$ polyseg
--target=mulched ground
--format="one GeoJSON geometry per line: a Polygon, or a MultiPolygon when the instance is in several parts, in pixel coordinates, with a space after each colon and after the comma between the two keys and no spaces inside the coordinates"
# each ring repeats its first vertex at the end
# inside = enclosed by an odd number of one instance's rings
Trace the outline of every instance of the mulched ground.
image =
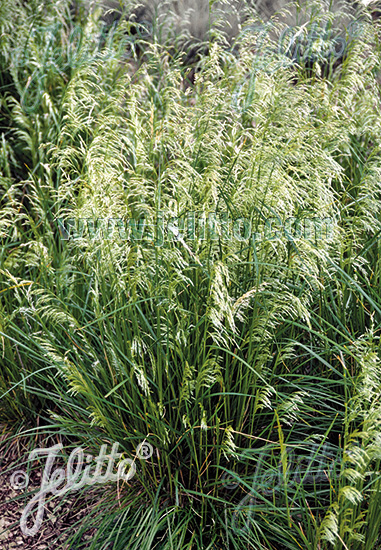
{"type": "MultiPolygon", "coordinates": [[[[78,529],[83,520],[98,503],[108,497],[113,488],[104,486],[87,487],[81,492],[69,492],[60,497],[58,496],[47,495],[46,500],[53,499],[46,503],[44,517],[40,530],[32,537],[23,534],[20,527],[20,519],[24,508],[33,496],[33,492],[40,489],[43,470],[46,459],[42,457],[40,463],[35,462],[35,468],[30,473],[28,489],[15,490],[11,485],[11,475],[18,470],[27,471],[26,463],[30,450],[21,439],[16,438],[4,445],[7,435],[4,431],[0,438],[0,550],[13,550],[17,548],[28,550],[74,550],[74,546],[70,546],[64,541],[78,529]]],[[[95,533],[95,529],[90,529],[81,536],[81,542],[87,544],[81,545],[81,549],[88,547],[95,533]]],[[[65,465],[56,459],[52,471],[56,468],[65,465]]],[[[37,442],[32,448],[44,447],[37,442]]],[[[52,442],[48,446],[52,446],[52,442]]]]}

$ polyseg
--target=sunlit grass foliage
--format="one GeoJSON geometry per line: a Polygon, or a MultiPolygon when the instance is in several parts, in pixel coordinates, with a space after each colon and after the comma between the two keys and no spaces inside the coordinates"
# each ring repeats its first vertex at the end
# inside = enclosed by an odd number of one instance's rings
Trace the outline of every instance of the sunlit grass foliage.
{"type": "MultiPolygon", "coordinates": [[[[252,19],[250,31],[239,34],[235,56],[216,39],[200,62],[193,87],[185,86],[181,59],[156,42],[140,44],[145,53],[137,59],[126,20],[104,37],[99,13],[78,24],[64,1],[49,4],[47,14],[36,3],[15,3],[13,35],[6,4],[2,5],[1,192],[0,235],[0,363],[1,419],[10,423],[21,417],[27,428],[58,433],[90,449],[117,440],[128,457],[145,438],[156,449],[151,460],[139,463],[136,479],[120,488],[121,507],[97,510],[87,519],[99,528],[90,548],[189,548],[332,549],[371,550],[380,544],[381,507],[380,466],[381,421],[380,386],[380,181],[379,27],[363,12],[360,35],[347,34],[347,56],[330,78],[322,78],[317,61],[311,70],[293,62],[266,33],[261,53],[256,55],[261,23],[252,19]],[[160,212],[174,220],[194,213],[245,220],[257,231],[271,218],[281,227],[286,219],[327,218],[334,220],[330,237],[306,238],[295,230],[280,238],[273,227],[265,239],[228,238],[223,231],[189,240],[174,229],[159,247],[153,240],[61,239],[58,219],[144,218],[153,226],[160,212]]],[[[322,2],[320,15],[314,12],[314,29],[328,17],[322,2]]],[[[283,28],[273,22],[278,41],[283,28]]],[[[81,530],[72,539],[81,547],[81,530]]]]}

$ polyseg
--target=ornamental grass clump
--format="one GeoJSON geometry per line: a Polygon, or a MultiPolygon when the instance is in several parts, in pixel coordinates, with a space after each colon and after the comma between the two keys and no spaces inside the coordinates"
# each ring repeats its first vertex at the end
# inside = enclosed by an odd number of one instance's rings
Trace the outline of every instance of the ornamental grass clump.
{"type": "MultiPolygon", "coordinates": [[[[84,548],[82,535],[91,525],[98,528],[89,548],[187,548],[372,549],[380,543],[379,423],[380,231],[380,139],[377,28],[364,17],[361,41],[354,37],[338,79],[298,73],[270,36],[266,34],[266,62],[253,66],[253,42],[259,37],[255,30],[240,36],[239,58],[234,59],[216,42],[202,59],[193,87],[184,88],[180,62],[157,43],[148,45],[138,68],[122,55],[123,29],[101,48],[94,42],[102,24],[94,15],[85,25],[76,51],[57,47],[67,39],[71,14],[50,6],[49,17],[31,39],[28,63],[3,73],[8,83],[2,99],[5,132],[1,152],[1,284],[0,329],[2,340],[0,376],[2,418],[12,422],[21,416],[30,430],[41,422],[46,430],[93,449],[106,442],[119,442],[125,455],[133,458],[137,445],[146,440],[155,450],[149,461],[140,460],[134,480],[118,487],[119,506],[98,507],[72,536],[71,544],[84,548]],[[62,21],[55,41],[48,42],[44,56],[38,46],[51,21],[62,21]]],[[[20,3],[19,34],[30,24],[20,3]]]]}

